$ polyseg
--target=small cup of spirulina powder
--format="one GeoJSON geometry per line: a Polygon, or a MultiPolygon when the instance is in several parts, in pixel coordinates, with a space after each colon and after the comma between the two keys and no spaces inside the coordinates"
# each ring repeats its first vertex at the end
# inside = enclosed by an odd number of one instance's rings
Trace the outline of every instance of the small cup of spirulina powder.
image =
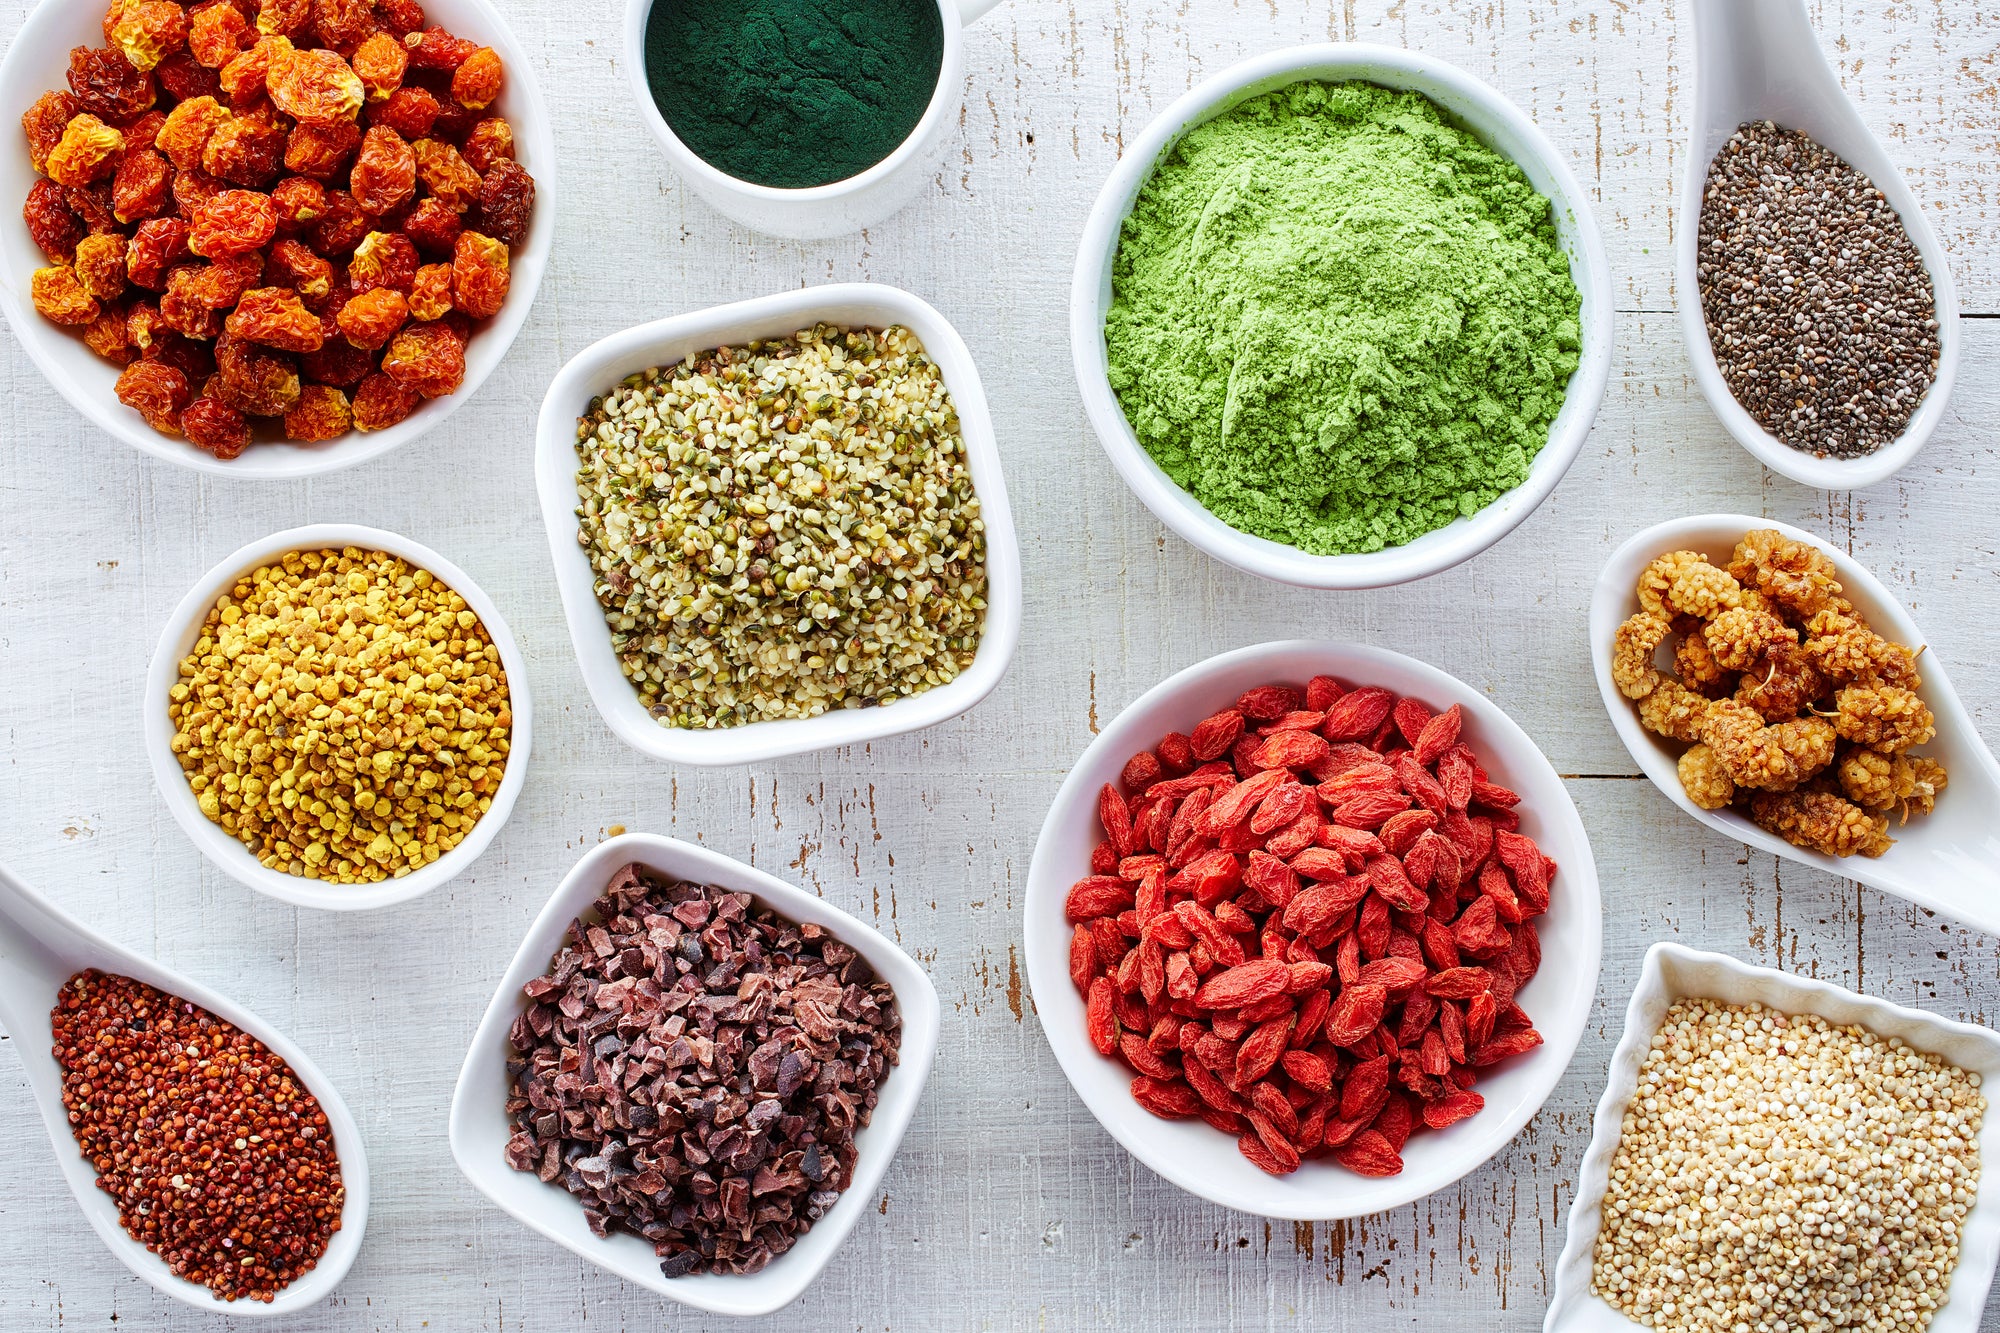
{"type": "Polygon", "coordinates": [[[1820,457],[1853,458],[1870,454],[1901,437],[1935,380],[1941,351],[1935,294],[1929,271],[1897,212],[1875,184],[1832,151],[1802,133],[1764,121],[1743,124],[1710,164],[1699,219],[1698,283],[1704,319],[1718,368],[1736,400],[1765,430],[1788,446],[1820,457]]]}
{"type": "Polygon", "coordinates": [[[656,0],[646,21],[645,70],[654,102],[676,137],[701,160],[741,182],[783,189],[804,189],[850,180],[892,155],[919,126],[937,88],[943,64],[945,31],[937,0],[656,0]]]}

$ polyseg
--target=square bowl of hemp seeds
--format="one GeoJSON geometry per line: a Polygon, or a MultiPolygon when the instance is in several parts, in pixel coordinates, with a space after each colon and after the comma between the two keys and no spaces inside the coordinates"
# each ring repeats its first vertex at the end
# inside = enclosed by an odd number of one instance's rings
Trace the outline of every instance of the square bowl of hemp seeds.
{"type": "Polygon", "coordinates": [[[680,315],[615,334],[578,355],[554,379],[538,425],[536,481],[572,642],[591,698],[615,734],[650,757],[697,766],[734,765],[885,738],[953,719],[985,699],[1007,670],[1022,621],[1020,562],[992,422],[971,353],[946,319],[918,297],[885,285],[822,286],[680,315]]]}

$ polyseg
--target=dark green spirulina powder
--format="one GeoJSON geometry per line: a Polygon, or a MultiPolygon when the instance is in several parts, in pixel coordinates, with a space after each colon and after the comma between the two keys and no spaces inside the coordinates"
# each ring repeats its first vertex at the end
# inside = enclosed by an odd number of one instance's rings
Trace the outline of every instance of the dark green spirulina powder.
{"type": "Polygon", "coordinates": [[[743,181],[780,188],[805,188],[846,180],[877,164],[899,147],[920,121],[936,89],[943,58],[942,22],[935,0],[657,0],[649,16],[645,57],[650,88],[662,115],[689,149],[717,168],[743,181]]]}

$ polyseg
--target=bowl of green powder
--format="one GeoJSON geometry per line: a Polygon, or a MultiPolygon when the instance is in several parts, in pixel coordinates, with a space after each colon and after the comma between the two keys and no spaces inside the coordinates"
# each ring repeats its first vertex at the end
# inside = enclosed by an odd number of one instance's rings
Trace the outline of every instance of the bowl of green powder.
{"type": "Polygon", "coordinates": [[[1072,292],[1072,344],[1079,384],[1095,430],[1122,477],[1163,522],[1202,550],[1234,566],[1284,583],[1323,588],[1378,588],[1429,576],[1477,555],[1509,533],[1553,490],[1580,450],[1607,384],[1611,351],[1610,287],[1603,246],[1583,193],[1561,155],[1520,111],[1492,89],[1450,66],[1409,51],[1354,44],[1294,48],[1243,62],[1194,89],[1152,123],[1111,174],[1084,229],[1072,292]]]}

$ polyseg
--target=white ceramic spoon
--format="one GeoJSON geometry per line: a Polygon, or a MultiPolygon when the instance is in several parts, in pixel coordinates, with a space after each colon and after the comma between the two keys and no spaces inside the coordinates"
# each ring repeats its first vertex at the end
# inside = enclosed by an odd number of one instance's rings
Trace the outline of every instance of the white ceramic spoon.
{"type": "Polygon", "coordinates": [[[1678,218],[1677,289],[1683,335],[1697,383],[1727,430],[1768,468],[1806,486],[1837,490],[1867,487],[1883,481],[1910,462],[1944,417],[1961,353],[1958,300],[1944,248],[1891,159],[1861,119],[1820,50],[1803,0],[1694,0],[1695,94],[1686,173],[1678,218]],[[1901,437],[1870,455],[1853,459],[1819,458],[1788,446],[1769,434],[1736,400],[1715,362],[1701,307],[1697,269],[1700,211],[1708,168],[1720,148],[1742,124],[1759,119],[1801,132],[1838,154],[1877,186],[1896,210],[1930,273],[1939,324],[1940,357],[1934,382],[1901,437]]]}
{"type": "Polygon", "coordinates": [[[115,1257],[151,1286],[196,1308],[251,1318],[296,1313],[323,1301],[344,1277],[360,1249],[368,1210],[369,1184],[366,1159],[358,1128],[343,1101],[316,1067],[282,1034],[229,1000],[99,936],[55,908],[5,867],[0,865],[0,1019],[23,1066],[49,1132],[58,1166],[88,1220],[115,1257]],[[252,1300],[220,1301],[204,1287],[174,1275],[163,1261],[122,1230],[112,1198],[96,1186],[94,1169],[81,1156],[63,1107],[61,1070],[52,1053],[51,1010],[62,984],[77,971],[92,968],[127,976],[198,1005],[253,1036],[284,1060],[318,1099],[332,1128],[345,1191],[342,1224],[314,1269],[279,1292],[270,1304],[252,1300]]]}
{"type": "Polygon", "coordinates": [[[1678,778],[1677,761],[1686,748],[1645,730],[1634,703],[1619,692],[1611,676],[1611,645],[1619,624],[1639,609],[1635,587],[1641,571],[1655,556],[1681,548],[1702,552],[1724,567],[1745,531],[1772,528],[1824,551],[1835,564],[1844,592],[1879,634],[1917,648],[1928,641],[1895,596],[1851,558],[1813,534],[1770,520],[1741,515],[1702,515],[1661,524],[1638,533],[1610,558],[1598,580],[1591,605],[1589,631],[1596,676],[1614,728],[1648,777],[1678,806],[1711,829],[1749,845],[1948,914],[1992,934],[2000,934],[2000,770],[1934,653],[1920,657],[1921,697],[1936,715],[1938,735],[1918,751],[1945,764],[1949,781],[1932,814],[1889,828],[1895,844],[1884,856],[1835,858],[1801,849],[1764,830],[1734,810],[1704,811],[1688,798],[1678,778]]]}

